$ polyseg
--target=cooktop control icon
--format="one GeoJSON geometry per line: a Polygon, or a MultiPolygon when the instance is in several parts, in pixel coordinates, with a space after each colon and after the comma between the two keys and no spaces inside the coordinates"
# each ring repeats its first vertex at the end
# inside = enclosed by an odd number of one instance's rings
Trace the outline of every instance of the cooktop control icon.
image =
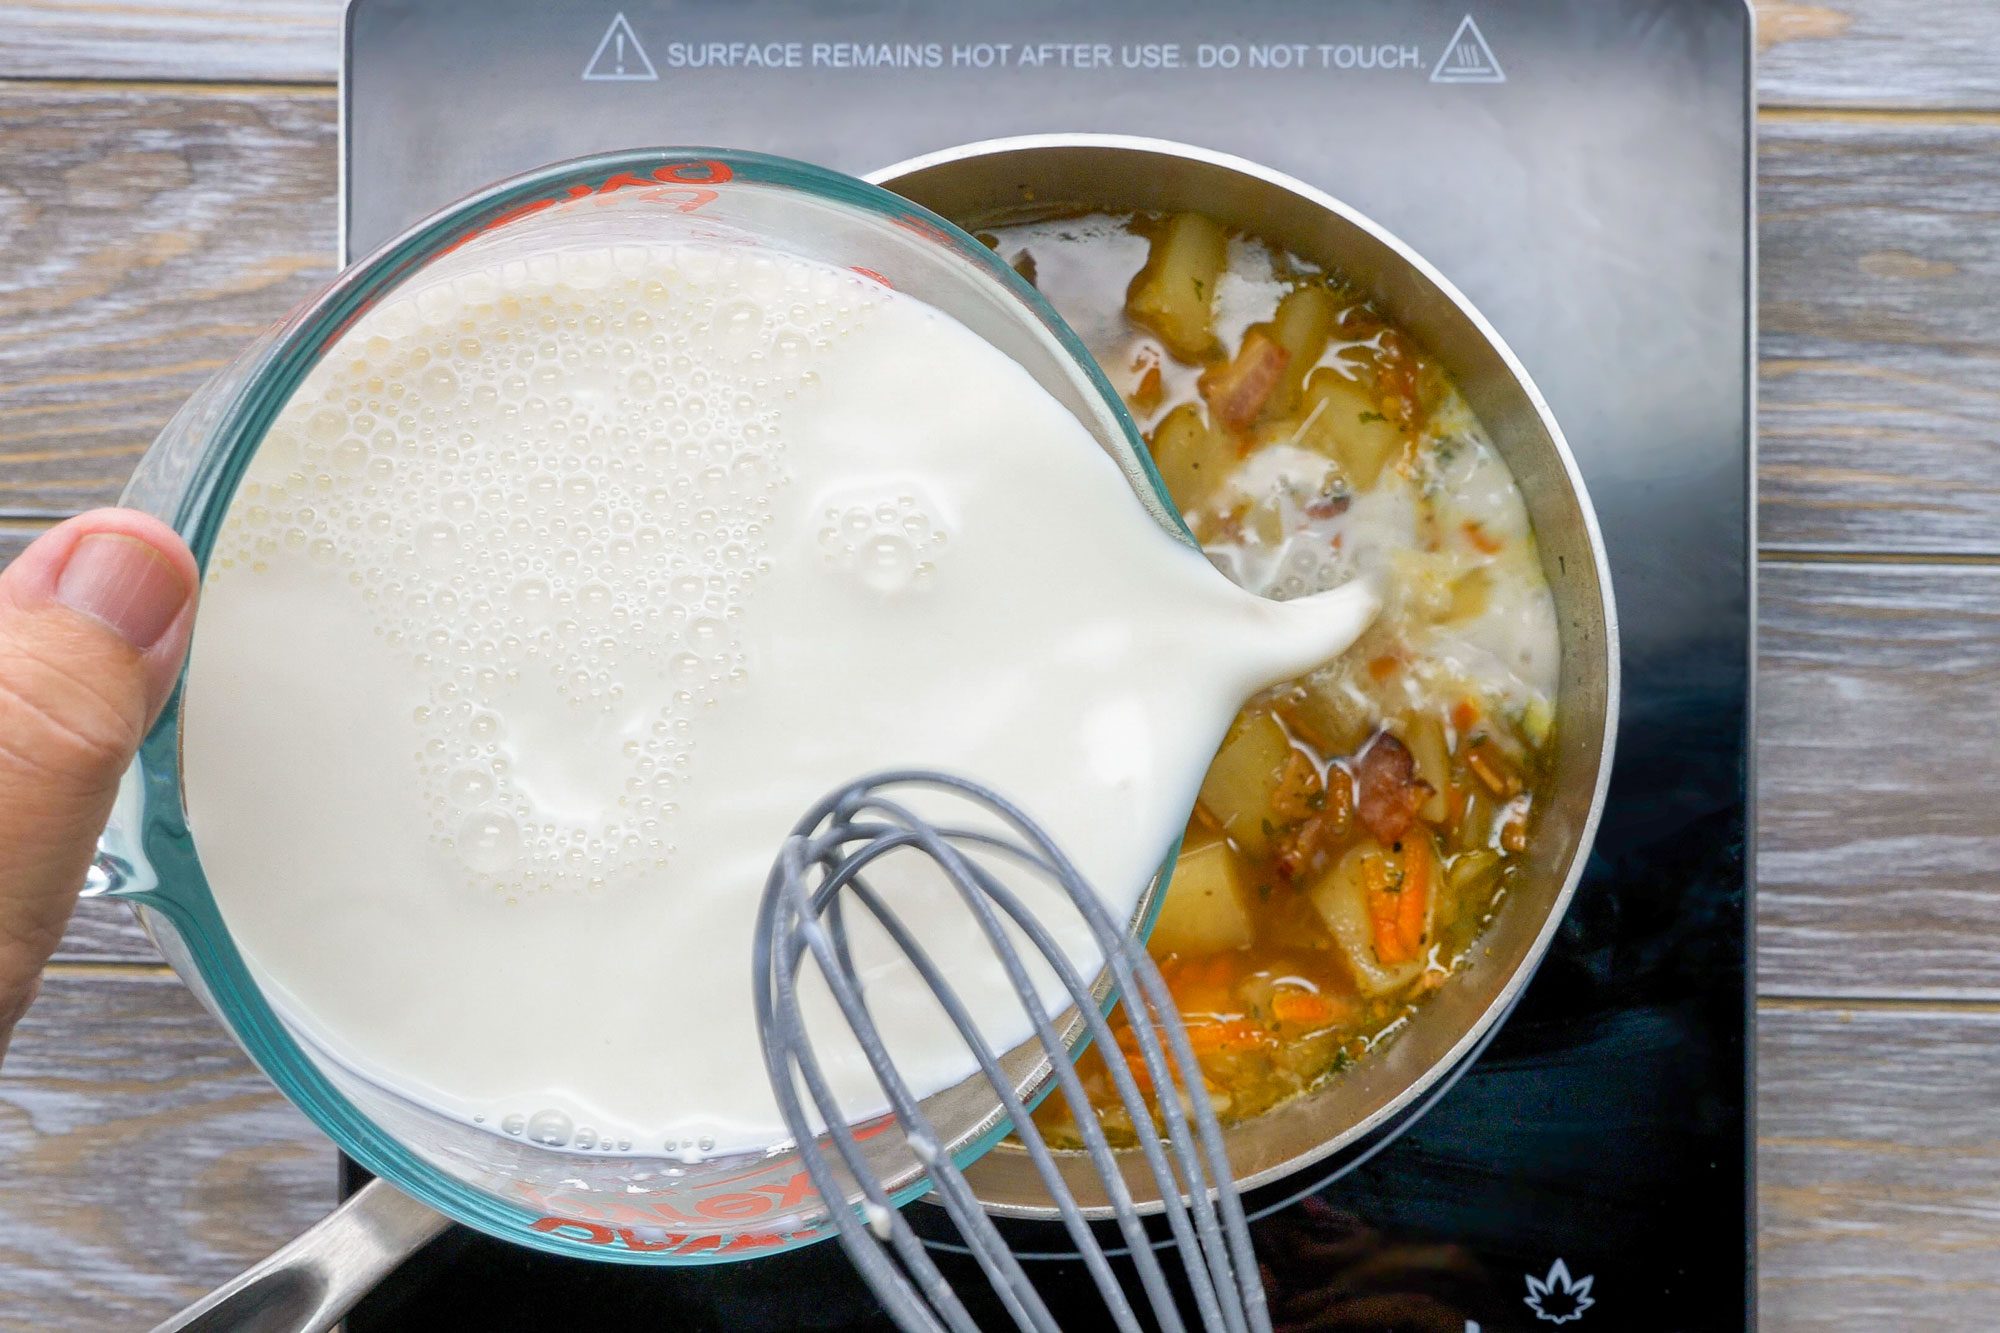
{"type": "Polygon", "coordinates": [[[1579,1320],[1595,1302],[1590,1293],[1595,1277],[1587,1275],[1579,1279],[1573,1279],[1564,1260],[1557,1257],[1545,1278],[1538,1278],[1532,1274],[1526,1275],[1527,1294],[1523,1301],[1534,1313],[1537,1320],[1559,1325],[1579,1320]]]}

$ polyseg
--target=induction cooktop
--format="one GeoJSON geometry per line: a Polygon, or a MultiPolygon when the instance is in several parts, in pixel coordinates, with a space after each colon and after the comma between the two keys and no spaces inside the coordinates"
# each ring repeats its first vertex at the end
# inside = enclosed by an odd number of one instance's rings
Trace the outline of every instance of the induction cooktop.
{"type": "MultiPolygon", "coordinates": [[[[351,0],[342,83],[342,257],[361,255],[437,207],[502,175],[585,152],[646,144],[720,145],[777,152],[860,174],[924,152],[999,135],[1076,130],[1154,135],[1236,153],[1297,176],[1377,218],[1439,266],[1500,330],[1544,392],[1579,462],[1601,519],[1621,614],[1624,690],[1616,772],[1593,857],[1556,942],[1515,1012],[1474,1062],[1412,1112],[1326,1164],[1252,1195],[1256,1239],[1279,1329],[1475,1333],[1553,1329],[1710,1333],[1752,1323],[1748,1071],[1749,759],[1752,533],[1751,17],[1741,0],[1326,0],[1014,0],[1002,5],[929,0],[351,0]]],[[[870,1329],[887,1326],[833,1244],[733,1266],[660,1271],[565,1260],[452,1230],[349,1316],[348,1329],[609,1327],[870,1329]]],[[[1058,1235],[1022,1223],[1012,1233],[1060,1310],[1074,1272],[1058,1235]]]]}

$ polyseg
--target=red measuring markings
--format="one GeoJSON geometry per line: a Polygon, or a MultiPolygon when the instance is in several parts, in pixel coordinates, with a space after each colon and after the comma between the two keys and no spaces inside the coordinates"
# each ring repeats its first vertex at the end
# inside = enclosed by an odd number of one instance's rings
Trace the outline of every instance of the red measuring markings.
{"type": "Polygon", "coordinates": [[[643,1237],[630,1228],[614,1228],[600,1224],[546,1216],[533,1224],[533,1230],[594,1246],[620,1246],[636,1252],[673,1252],[686,1255],[707,1252],[720,1254],[775,1247],[817,1236],[817,1230],[785,1233],[745,1233],[733,1236],[661,1233],[657,1238],[643,1237]]]}
{"type": "MultiPolygon", "coordinates": [[[[799,1168],[779,1179],[768,1164],[709,1186],[710,1192],[691,1202],[548,1193],[521,1182],[513,1188],[529,1205],[545,1212],[532,1229],[588,1245],[618,1245],[640,1252],[731,1253],[792,1243],[820,1234],[818,1227],[799,1231],[716,1234],[715,1223],[750,1222],[776,1215],[796,1214],[819,1200],[808,1173],[799,1168]],[[675,1232],[672,1227],[704,1227],[701,1233],[675,1232]]],[[[873,1138],[896,1126],[893,1117],[886,1116],[852,1131],[857,1141],[873,1138]]]]}
{"type": "Polygon", "coordinates": [[[524,1183],[517,1189],[532,1205],[562,1216],[554,1220],[575,1220],[620,1225],[699,1225],[720,1221],[743,1221],[766,1216],[774,1212],[795,1210],[815,1199],[809,1176],[802,1170],[784,1179],[745,1187],[739,1190],[708,1194],[685,1206],[656,1199],[602,1198],[580,1195],[547,1194],[524,1183]]]}
{"type": "Polygon", "coordinates": [[[733,179],[733,168],[718,160],[696,160],[661,164],[644,177],[618,171],[599,183],[579,182],[568,186],[560,193],[526,201],[503,210],[441,251],[446,254],[477,237],[551,208],[609,196],[636,189],[641,193],[628,197],[673,207],[681,213],[694,213],[720,197],[713,187],[733,179]]]}

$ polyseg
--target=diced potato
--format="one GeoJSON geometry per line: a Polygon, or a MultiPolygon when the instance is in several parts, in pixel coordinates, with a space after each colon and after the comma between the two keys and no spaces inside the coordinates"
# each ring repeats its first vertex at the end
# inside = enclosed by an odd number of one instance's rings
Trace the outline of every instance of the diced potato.
{"type": "Polygon", "coordinates": [[[1254,943],[1255,933],[1247,895],[1250,891],[1241,859],[1222,837],[1210,835],[1198,843],[1192,839],[1182,847],[1148,944],[1157,954],[1204,955],[1248,948],[1254,943]]]}
{"type": "Polygon", "coordinates": [[[1343,756],[1357,752],[1378,726],[1373,704],[1346,687],[1344,669],[1337,667],[1315,673],[1294,693],[1285,697],[1280,706],[1287,722],[1297,728],[1302,737],[1326,755],[1343,756]]]}
{"type": "Polygon", "coordinates": [[[1462,851],[1491,848],[1496,813],[1495,806],[1480,787],[1475,785],[1468,788],[1466,807],[1459,820],[1453,842],[1455,848],[1462,851]]]}
{"type": "Polygon", "coordinates": [[[1200,791],[1200,804],[1243,854],[1254,859],[1266,856],[1270,835],[1281,821],[1270,805],[1271,797],[1293,748],[1276,718],[1268,712],[1252,712],[1241,716],[1211,764],[1200,791]]]}
{"type": "Polygon", "coordinates": [[[1441,619],[1445,624],[1472,619],[1484,614],[1489,605],[1493,583],[1490,572],[1482,567],[1468,571],[1453,581],[1450,588],[1450,603],[1441,619]]]}
{"type": "Polygon", "coordinates": [[[1239,461],[1235,447],[1218,433],[1211,431],[1196,404],[1185,403],[1171,410],[1154,430],[1150,443],[1154,461],[1176,505],[1185,513],[1199,508],[1239,461]]]}
{"type": "Polygon", "coordinates": [[[1377,953],[1368,902],[1365,876],[1369,860],[1398,870],[1396,855],[1369,838],[1355,845],[1309,890],[1309,898],[1339,945],[1360,992],[1371,998],[1393,994],[1418,979],[1427,964],[1422,956],[1392,964],[1383,963],[1377,953]]]}
{"type": "Polygon", "coordinates": [[[1523,710],[1520,723],[1522,733],[1528,744],[1537,750],[1545,748],[1554,717],[1553,710],[1546,699],[1538,696],[1529,701],[1523,710]]]}
{"type": "Polygon", "coordinates": [[[1447,816],[1450,779],[1449,754],[1441,720],[1434,715],[1426,713],[1414,716],[1400,737],[1409,749],[1414,760],[1418,777],[1432,788],[1431,794],[1417,812],[1420,818],[1434,825],[1442,823],[1447,816]]]}
{"type": "Polygon", "coordinates": [[[1501,855],[1489,848],[1480,848],[1455,857],[1446,876],[1446,883],[1451,895],[1462,900],[1489,892],[1498,879],[1503,863],[1501,855]]]}
{"type": "Polygon", "coordinates": [[[1212,307],[1216,284],[1226,265],[1227,237],[1220,224],[1199,214],[1179,213],[1168,218],[1153,239],[1148,260],[1128,289],[1126,311],[1134,321],[1158,335],[1176,356],[1196,363],[1213,354],[1217,343],[1212,325],[1212,307]]]}
{"type": "Polygon", "coordinates": [[[1267,413],[1289,413],[1297,405],[1305,379],[1324,354],[1339,308],[1333,293],[1324,287],[1315,285],[1294,289],[1280,301],[1269,325],[1270,334],[1288,355],[1281,377],[1267,404],[1267,413]]]}
{"type": "Polygon", "coordinates": [[[1402,618],[1412,624],[1440,623],[1448,619],[1455,595],[1454,589],[1459,570],[1456,558],[1444,552],[1406,549],[1389,552],[1388,562],[1393,590],[1402,618]]]}
{"type": "Polygon", "coordinates": [[[1338,462],[1354,489],[1362,492],[1373,487],[1385,467],[1401,453],[1405,442],[1401,429],[1384,414],[1370,389],[1359,381],[1351,380],[1332,367],[1320,367],[1307,376],[1303,393],[1303,408],[1311,424],[1300,435],[1299,443],[1326,453],[1338,462]]]}

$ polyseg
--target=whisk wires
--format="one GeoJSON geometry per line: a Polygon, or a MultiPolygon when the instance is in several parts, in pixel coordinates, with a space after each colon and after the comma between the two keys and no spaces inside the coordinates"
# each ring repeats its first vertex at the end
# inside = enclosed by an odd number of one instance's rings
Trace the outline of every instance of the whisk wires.
{"type": "Polygon", "coordinates": [[[948,1147],[887,1049],[854,960],[849,914],[864,912],[909,961],[964,1042],[1043,1185],[1116,1330],[1140,1333],[1145,1325],[1023,1101],[1022,1093],[940,964],[870,880],[869,871],[894,852],[928,857],[970,912],[1021,1004],[1057,1086],[1068,1101],[1089,1162],[1102,1182],[1153,1328],[1180,1333],[1189,1325],[1072,1061],[1066,1031],[1096,1042],[1158,1194],[1199,1328],[1230,1333],[1266,1333],[1269,1327],[1261,1282],[1217,1124],[1190,1044],[1159,970],[1046,833],[1013,804],[980,783],[938,772],[909,769],[860,779],[823,798],[794,826],[768,877],[755,940],[756,1015],[767,1073],[803,1165],[852,1263],[902,1329],[976,1333],[978,1326],[891,1197],[891,1188],[844,1114],[808,1033],[798,982],[809,955],[884,1095],[901,1136],[1001,1305],[1020,1330],[1057,1330],[1058,1323],[960,1170],[992,1137],[948,1147]],[[1086,924],[1105,963],[1110,989],[1128,1005],[1129,1035],[1150,1086],[1161,1091],[1157,1129],[1128,1055],[1105,1019],[1104,1001],[1040,920],[994,868],[995,864],[1054,883],[1086,924]],[[943,794],[986,817],[971,824],[940,823],[916,814],[908,800],[915,791],[943,794]],[[1021,939],[1061,983],[1067,1004],[1051,1015],[1016,939],[1021,939]]]}

